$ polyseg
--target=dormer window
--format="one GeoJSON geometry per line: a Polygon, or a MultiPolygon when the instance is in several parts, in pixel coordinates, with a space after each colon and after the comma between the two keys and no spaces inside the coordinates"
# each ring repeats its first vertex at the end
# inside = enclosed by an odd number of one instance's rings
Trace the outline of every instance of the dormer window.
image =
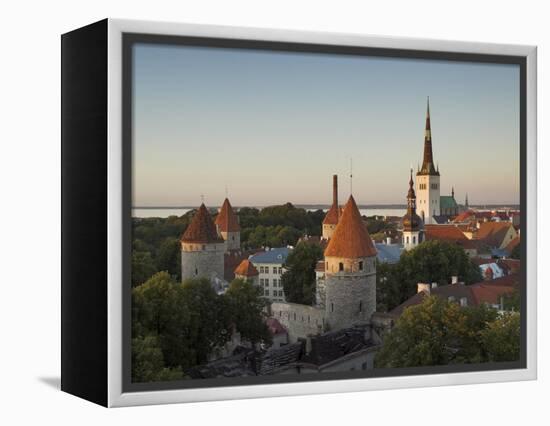
{"type": "Polygon", "coordinates": [[[361,261],[359,263],[359,269],[361,272],[364,268],[364,263],[365,262],[361,261]]]}
{"type": "Polygon", "coordinates": [[[339,271],[341,271],[339,272],[344,271],[344,265],[341,261],[339,264],[339,271]]]}

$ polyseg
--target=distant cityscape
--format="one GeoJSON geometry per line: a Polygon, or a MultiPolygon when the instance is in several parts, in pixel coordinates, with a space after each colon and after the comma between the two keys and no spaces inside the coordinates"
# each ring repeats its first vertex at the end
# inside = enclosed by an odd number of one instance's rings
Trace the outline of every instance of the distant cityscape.
{"type": "Polygon", "coordinates": [[[219,209],[201,206],[137,207],[133,210],[187,210],[170,216],[140,217],[134,213],[132,271],[134,302],[133,381],[192,379],[360,371],[383,368],[511,361],[519,360],[519,329],[521,282],[521,212],[518,205],[469,205],[468,194],[459,202],[452,187],[449,195],[441,195],[441,182],[445,174],[434,161],[429,100],[427,103],[421,165],[408,171],[408,181],[403,181],[403,204],[357,205],[353,192],[341,203],[337,174],[332,176],[332,202],[328,204],[253,206],[234,207],[227,196],[219,209]],[[172,301],[182,290],[182,302],[199,322],[184,318],[189,314],[178,304],[168,308],[148,299],[153,292],[167,291],[172,301]],[[151,322],[158,315],[150,309],[172,309],[161,317],[178,318],[179,324],[151,322]],[[364,211],[386,210],[389,214],[365,215],[364,211]],[[175,350],[182,341],[187,347],[175,350]]]}

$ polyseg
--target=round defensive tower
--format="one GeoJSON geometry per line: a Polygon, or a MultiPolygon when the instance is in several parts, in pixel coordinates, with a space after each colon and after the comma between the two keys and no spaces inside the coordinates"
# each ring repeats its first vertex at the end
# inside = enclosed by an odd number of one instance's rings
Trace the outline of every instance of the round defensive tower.
{"type": "Polygon", "coordinates": [[[325,312],[326,325],[328,329],[335,330],[351,326],[356,323],[369,322],[371,315],[376,311],[376,249],[364,224],[354,198],[350,196],[327,247],[324,254],[325,258],[326,295],[325,312]]]}
{"type": "Polygon", "coordinates": [[[216,218],[215,223],[218,233],[225,242],[226,247],[226,251],[240,250],[240,227],[237,216],[234,211],[228,199],[226,198],[216,218]]]}
{"type": "Polygon", "coordinates": [[[190,278],[203,277],[213,280],[215,278],[224,279],[224,260],[225,244],[223,239],[219,237],[215,226],[211,216],[203,202],[188,227],[181,238],[181,259],[182,281],[190,278]]]}
{"type": "Polygon", "coordinates": [[[325,217],[322,223],[322,237],[327,240],[331,238],[338,223],[341,212],[341,209],[338,204],[338,184],[337,175],[333,175],[333,199],[332,204],[325,217]]]}

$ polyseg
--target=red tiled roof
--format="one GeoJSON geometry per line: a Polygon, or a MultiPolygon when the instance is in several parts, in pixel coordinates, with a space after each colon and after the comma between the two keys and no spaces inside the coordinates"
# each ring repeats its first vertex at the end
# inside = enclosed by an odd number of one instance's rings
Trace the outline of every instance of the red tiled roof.
{"type": "Polygon", "coordinates": [[[323,255],[332,257],[353,258],[376,256],[376,249],[367,230],[366,226],[363,222],[355,201],[351,195],[345,206],[342,214],[326,249],[323,255]]]}
{"type": "Polygon", "coordinates": [[[204,244],[211,243],[219,243],[223,241],[218,235],[216,228],[210,214],[203,203],[199,208],[197,212],[194,216],[190,224],[182,236],[180,241],[187,243],[200,243],[204,244]]]}
{"type": "Polygon", "coordinates": [[[248,259],[244,259],[234,271],[235,275],[245,276],[248,277],[260,275],[258,271],[255,267],[248,259]]]}
{"type": "Polygon", "coordinates": [[[469,218],[470,217],[475,215],[475,212],[471,210],[469,210],[461,213],[453,219],[453,222],[457,223],[458,222],[462,222],[469,218]]]}
{"type": "Polygon", "coordinates": [[[457,241],[464,241],[468,239],[459,228],[453,225],[425,225],[425,232],[426,240],[434,240],[457,241]]]}
{"type": "Polygon", "coordinates": [[[342,212],[342,209],[336,204],[332,204],[323,221],[323,225],[336,225],[342,212]]]}
{"type": "Polygon", "coordinates": [[[496,261],[497,265],[503,269],[507,274],[514,274],[519,272],[521,268],[521,260],[507,258],[509,259],[499,259],[496,261]]]}
{"type": "MultiPolygon", "coordinates": [[[[483,303],[492,304],[498,304],[502,296],[512,293],[520,284],[519,274],[512,274],[503,277],[488,281],[483,281],[472,285],[452,284],[434,288],[430,290],[430,294],[434,296],[446,299],[453,296],[457,302],[463,297],[466,297],[468,306],[478,306],[483,303]]],[[[422,291],[416,294],[392,310],[390,314],[394,316],[400,316],[406,308],[421,304],[424,299],[428,294],[422,291]]]]}
{"type": "Polygon", "coordinates": [[[505,248],[510,254],[520,242],[520,236],[518,235],[508,243],[508,244],[505,248]]]}
{"type": "Polygon", "coordinates": [[[488,245],[497,247],[501,245],[509,229],[514,226],[509,222],[482,222],[478,231],[476,235],[476,239],[480,240],[484,240],[488,245]]]}
{"type": "Polygon", "coordinates": [[[216,218],[215,222],[220,232],[239,232],[240,228],[237,216],[234,212],[232,207],[228,199],[226,198],[221,208],[219,213],[216,218]]]}

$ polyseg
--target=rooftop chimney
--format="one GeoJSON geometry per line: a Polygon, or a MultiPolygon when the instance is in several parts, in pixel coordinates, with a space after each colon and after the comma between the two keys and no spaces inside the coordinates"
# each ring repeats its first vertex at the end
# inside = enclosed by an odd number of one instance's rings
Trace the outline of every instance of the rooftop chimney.
{"type": "Polygon", "coordinates": [[[389,245],[391,244],[391,237],[386,237],[386,244],[389,245]]]}
{"type": "Polygon", "coordinates": [[[338,205],[338,178],[336,174],[334,175],[333,176],[333,205],[339,206],[338,205]]]}
{"type": "Polygon", "coordinates": [[[452,276],[451,279],[451,284],[457,284],[458,282],[458,276],[452,276]]]}
{"type": "Polygon", "coordinates": [[[426,293],[429,295],[430,293],[431,287],[430,283],[418,283],[417,286],[417,293],[425,292],[426,293]]]}

